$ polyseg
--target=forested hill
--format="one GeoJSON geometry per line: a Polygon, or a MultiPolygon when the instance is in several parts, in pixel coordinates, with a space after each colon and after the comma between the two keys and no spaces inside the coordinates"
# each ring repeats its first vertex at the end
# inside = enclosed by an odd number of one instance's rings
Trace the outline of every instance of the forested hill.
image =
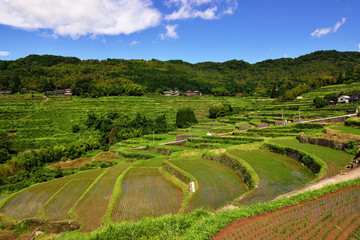
{"type": "Polygon", "coordinates": [[[240,92],[246,95],[277,97],[281,96],[286,99],[290,99],[303,92],[325,85],[346,82],[360,81],[360,52],[319,51],[293,59],[285,58],[274,60],[268,60],[254,64],[250,64],[244,61],[233,60],[222,63],[208,62],[193,64],[179,60],[161,61],[153,59],[149,61],[139,60],[108,59],[100,61],[96,60],[81,60],[77,58],[46,55],[33,55],[13,61],[0,61],[0,90],[11,90],[15,92],[26,89],[40,92],[71,88],[76,95],[88,95],[93,97],[111,95],[141,95],[147,92],[160,92],[171,89],[178,89],[184,91],[190,89],[220,95],[234,94],[240,92]]]}

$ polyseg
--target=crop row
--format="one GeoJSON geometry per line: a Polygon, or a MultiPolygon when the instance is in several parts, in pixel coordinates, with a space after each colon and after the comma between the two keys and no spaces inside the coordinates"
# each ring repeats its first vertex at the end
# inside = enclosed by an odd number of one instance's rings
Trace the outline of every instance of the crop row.
{"type": "Polygon", "coordinates": [[[258,216],[251,219],[243,219],[233,224],[230,231],[223,230],[223,234],[218,234],[218,239],[310,239],[358,239],[357,231],[360,220],[359,218],[360,210],[360,202],[359,198],[360,192],[360,185],[348,190],[343,190],[325,197],[298,205],[261,216],[258,216]]]}
{"type": "Polygon", "coordinates": [[[260,184],[257,189],[240,201],[240,204],[247,205],[255,203],[269,201],[280,195],[297,189],[313,179],[316,176],[308,169],[299,162],[283,155],[281,155],[269,152],[253,151],[245,151],[233,150],[231,153],[241,158],[249,163],[253,167],[260,177],[260,184]]]}
{"type": "Polygon", "coordinates": [[[182,197],[182,191],[162,176],[157,168],[134,168],[128,172],[122,182],[121,195],[117,200],[111,215],[112,220],[116,222],[127,220],[136,221],[146,216],[149,217],[157,217],[166,214],[173,213],[177,213],[180,209],[182,197]]]}
{"type": "Polygon", "coordinates": [[[222,205],[240,196],[247,190],[246,186],[240,178],[231,170],[218,162],[200,158],[191,158],[186,160],[182,159],[171,160],[170,162],[180,168],[194,176],[198,180],[199,186],[199,191],[195,193],[195,194],[190,201],[187,211],[188,213],[198,208],[213,210],[218,208],[222,205]]]}

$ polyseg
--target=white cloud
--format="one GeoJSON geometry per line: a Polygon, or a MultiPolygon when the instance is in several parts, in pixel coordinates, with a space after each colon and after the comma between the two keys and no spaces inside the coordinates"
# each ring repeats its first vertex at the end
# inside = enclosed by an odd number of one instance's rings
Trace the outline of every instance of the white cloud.
{"type": "Polygon", "coordinates": [[[287,58],[288,56],[289,55],[285,54],[284,53],[283,58],[287,58]]]}
{"type": "Polygon", "coordinates": [[[178,38],[178,33],[177,35],[176,29],[178,25],[176,24],[174,25],[166,25],[165,27],[167,31],[165,34],[160,34],[160,38],[163,40],[167,38],[178,38]]]}
{"type": "Polygon", "coordinates": [[[317,29],[313,32],[311,34],[312,37],[316,37],[320,38],[323,35],[325,35],[331,32],[332,30],[332,28],[330,27],[326,28],[317,29]]]}
{"type": "Polygon", "coordinates": [[[358,45],[359,53],[360,51],[360,42],[358,45]]]}
{"type": "Polygon", "coordinates": [[[320,28],[320,29],[318,28],[313,32],[311,34],[312,37],[316,37],[319,38],[324,35],[328,34],[332,32],[337,32],[340,27],[346,22],[346,18],[342,18],[342,20],[336,23],[334,27],[320,28]]]}
{"type": "Polygon", "coordinates": [[[234,10],[238,7],[237,0],[167,0],[166,4],[169,8],[174,7],[177,9],[172,12],[173,13],[165,15],[165,19],[169,21],[172,20],[182,19],[199,18],[206,20],[216,19],[225,14],[233,14],[234,10]]]}
{"type": "Polygon", "coordinates": [[[0,56],[6,56],[10,55],[10,52],[6,51],[0,51],[0,56]]]}
{"type": "Polygon", "coordinates": [[[346,22],[346,18],[342,18],[342,20],[336,23],[333,29],[333,32],[335,32],[346,22]]]}
{"type": "Polygon", "coordinates": [[[49,29],[53,32],[53,36],[69,36],[75,39],[87,35],[108,35],[129,34],[146,29],[150,27],[157,26],[161,21],[162,14],[152,6],[152,2],[148,0],[75,0],[0,0],[0,24],[2,24],[28,30],[49,29]]]}
{"type": "Polygon", "coordinates": [[[139,42],[134,40],[135,41],[133,41],[128,45],[133,46],[134,46],[138,44],[139,44],[139,42]]]}

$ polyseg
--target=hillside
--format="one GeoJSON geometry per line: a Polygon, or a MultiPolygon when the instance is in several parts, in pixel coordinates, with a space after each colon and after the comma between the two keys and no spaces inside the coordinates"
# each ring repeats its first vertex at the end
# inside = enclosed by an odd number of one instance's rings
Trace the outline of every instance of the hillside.
{"type": "Polygon", "coordinates": [[[211,93],[214,88],[223,87],[228,91],[219,94],[232,95],[241,92],[247,95],[264,96],[275,98],[281,96],[285,99],[291,99],[304,92],[323,86],[338,83],[359,81],[360,75],[360,52],[319,51],[310,54],[304,55],[294,59],[286,58],[271,60],[250,64],[241,60],[233,60],[221,63],[211,62],[205,62],[193,64],[179,60],[161,61],[154,59],[149,61],[139,60],[110,59],[104,60],[81,60],[77,58],[46,55],[32,55],[12,61],[0,61],[0,90],[8,89],[14,92],[29,90],[40,92],[62,89],[71,88],[75,95],[88,95],[94,97],[113,95],[141,95],[147,92],[160,92],[170,89],[177,89],[184,91],[189,89],[198,90],[204,93],[211,93]]]}

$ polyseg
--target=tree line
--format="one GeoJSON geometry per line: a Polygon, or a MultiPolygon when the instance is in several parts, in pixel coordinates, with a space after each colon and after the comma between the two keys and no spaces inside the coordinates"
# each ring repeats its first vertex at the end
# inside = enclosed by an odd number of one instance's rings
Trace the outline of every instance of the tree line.
{"type": "Polygon", "coordinates": [[[253,64],[240,60],[233,60],[221,63],[207,62],[192,64],[180,60],[162,61],[154,59],[148,61],[140,60],[107,59],[102,61],[96,60],[82,60],[72,57],[66,57],[47,55],[33,55],[13,61],[0,61],[0,90],[11,90],[15,92],[30,90],[40,92],[71,88],[75,95],[96,97],[118,95],[141,95],[145,93],[158,93],[171,89],[177,89],[181,91],[191,90],[199,90],[205,94],[213,94],[217,96],[233,95],[240,93],[247,95],[261,96],[275,98],[279,97],[283,100],[293,99],[297,95],[315,88],[331,84],[352,82],[360,80],[360,52],[319,51],[296,58],[283,58],[275,60],[268,60],[253,64]]]}

